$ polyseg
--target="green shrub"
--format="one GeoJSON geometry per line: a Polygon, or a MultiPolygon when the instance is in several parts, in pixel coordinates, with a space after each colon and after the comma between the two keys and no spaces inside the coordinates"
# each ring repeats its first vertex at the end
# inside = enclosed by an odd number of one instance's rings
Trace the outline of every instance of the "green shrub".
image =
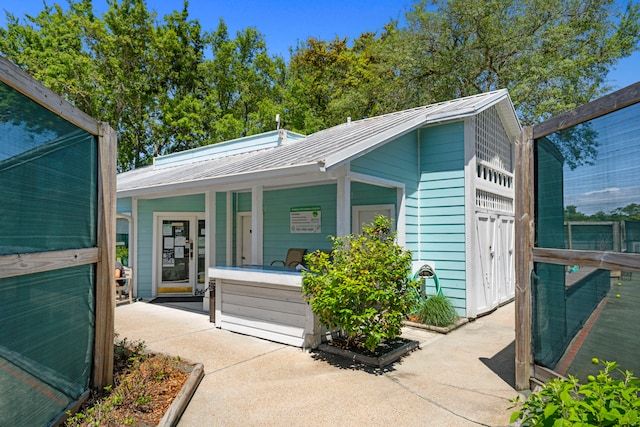
{"type": "MultiPolygon", "coordinates": [[[[597,376],[589,375],[587,384],[580,384],[576,377],[571,376],[567,379],[553,379],[547,382],[541,390],[530,395],[519,411],[512,413],[511,422],[520,422],[522,426],[640,426],[640,381],[629,371],[620,371],[616,362],[602,362],[603,367],[597,376]],[[611,372],[616,378],[612,377],[611,372]]],[[[600,360],[593,358],[593,364],[599,364],[600,360]]],[[[518,397],[512,401],[517,405],[520,403],[518,397]]]]}
{"type": "Polygon", "coordinates": [[[396,232],[391,232],[391,220],[383,216],[377,216],[372,222],[364,227],[362,234],[332,237],[333,247],[331,257],[325,252],[317,251],[307,255],[305,259],[309,271],[303,272],[303,294],[322,323],[331,329],[339,328],[346,334],[349,345],[364,346],[372,352],[382,339],[391,339],[400,336],[403,318],[414,309],[416,302],[415,296],[419,285],[418,281],[410,278],[411,266],[411,254],[395,243],[396,232]]]}
{"type": "Polygon", "coordinates": [[[419,318],[420,322],[429,325],[441,327],[447,327],[453,324],[457,315],[455,309],[449,299],[443,295],[434,295],[421,299],[419,307],[415,314],[419,318]]]}

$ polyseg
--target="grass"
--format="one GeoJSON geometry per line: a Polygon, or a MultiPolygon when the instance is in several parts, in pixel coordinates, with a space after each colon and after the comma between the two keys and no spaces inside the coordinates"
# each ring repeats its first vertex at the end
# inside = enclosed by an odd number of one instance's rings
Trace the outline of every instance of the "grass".
{"type": "Polygon", "coordinates": [[[447,327],[453,324],[456,319],[456,313],[455,309],[447,297],[440,295],[433,295],[422,300],[418,309],[414,314],[416,315],[420,323],[440,327],[447,327]]]}

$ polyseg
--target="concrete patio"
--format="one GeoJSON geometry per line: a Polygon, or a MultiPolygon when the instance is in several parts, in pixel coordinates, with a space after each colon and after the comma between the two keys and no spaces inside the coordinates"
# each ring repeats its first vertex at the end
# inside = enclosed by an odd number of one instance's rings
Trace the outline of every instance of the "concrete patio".
{"type": "Polygon", "coordinates": [[[514,304],[510,303],[446,335],[420,330],[405,328],[403,336],[420,342],[420,348],[383,370],[362,367],[332,356],[216,329],[206,314],[155,304],[138,302],[116,308],[116,331],[121,338],[144,341],[150,350],[175,355],[204,365],[205,376],[179,422],[179,426],[274,426],[287,425],[310,426],[361,425],[436,426],[507,426],[511,412],[509,400],[519,394],[514,389],[514,304]]]}

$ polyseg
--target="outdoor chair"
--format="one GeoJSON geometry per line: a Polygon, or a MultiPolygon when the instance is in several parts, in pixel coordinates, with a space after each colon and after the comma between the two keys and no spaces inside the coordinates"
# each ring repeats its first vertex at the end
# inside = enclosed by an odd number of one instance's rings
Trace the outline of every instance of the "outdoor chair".
{"type": "Polygon", "coordinates": [[[119,278],[125,281],[121,284],[116,282],[116,301],[128,301],[131,305],[132,301],[132,289],[131,285],[133,276],[132,273],[132,268],[122,266],[122,276],[119,278]]]}
{"type": "Polygon", "coordinates": [[[300,264],[304,264],[304,257],[307,250],[304,248],[290,248],[287,253],[285,260],[275,260],[271,262],[272,266],[277,263],[282,263],[283,266],[296,268],[295,267],[300,264]]]}

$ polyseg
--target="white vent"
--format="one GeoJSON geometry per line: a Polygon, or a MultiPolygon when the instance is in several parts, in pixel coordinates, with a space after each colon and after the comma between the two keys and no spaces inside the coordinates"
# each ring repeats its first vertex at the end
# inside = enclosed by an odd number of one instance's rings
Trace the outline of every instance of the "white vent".
{"type": "Polygon", "coordinates": [[[502,125],[499,114],[494,106],[478,115],[476,121],[476,153],[477,159],[481,160],[496,168],[509,172],[513,172],[513,164],[512,160],[513,154],[512,150],[513,148],[502,125]]]}
{"type": "Polygon", "coordinates": [[[508,213],[514,213],[513,199],[496,194],[488,192],[481,190],[476,190],[476,207],[486,209],[492,211],[498,211],[508,213]]]}

